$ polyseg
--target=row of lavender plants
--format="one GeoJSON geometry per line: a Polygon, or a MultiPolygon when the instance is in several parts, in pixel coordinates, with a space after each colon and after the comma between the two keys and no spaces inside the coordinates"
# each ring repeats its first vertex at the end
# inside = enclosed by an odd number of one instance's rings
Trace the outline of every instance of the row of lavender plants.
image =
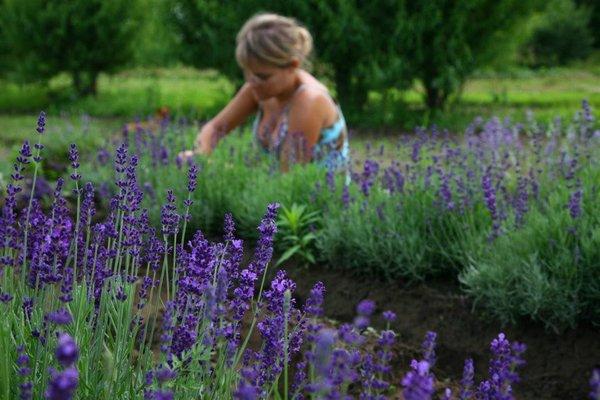
{"type": "MultiPolygon", "coordinates": [[[[189,223],[213,235],[221,232],[220,223],[225,212],[231,211],[244,238],[256,239],[255,228],[267,203],[276,200],[288,208],[297,203],[320,217],[305,226],[300,226],[286,237],[299,237],[298,243],[284,241],[289,248],[312,247],[312,251],[302,249],[298,254],[325,264],[387,279],[425,280],[439,275],[458,279],[480,308],[505,322],[531,317],[558,331],[584,320],[600,323],[600,203],[598,199],[600,130],[586,101],[571,121],[555,120],[552,125],[542,126],[532,117],[525,125],[495,118],[485,121],[477,118],[460,137],[438,129],[416,129],[415,134],[402,137],[395,143],[375,148],[368,145],[353,162],[350,185],[343,176],[326,173],[314,166],[295,166],[290,173],[280,174],[277,165],[256,148],[247,132],[240,131],[223,139],[212,156],[195,160],[200,176],[189,223]]],[[[116,147],[128,142],[131,151],[138,155],[140,180],[151,221],[159,224],[161,194],[173,186],[177,197],[186,196],[182,169],[188,167],[177,155],[180,150],[188,147],[196,131],[181,124],[166,122],[161,130],[152,132],[140,128],[119,138],[116,147]]],[[[86,168],[106,199],[114,192],[112,165],[116,159],[112,151],[103,148],[86,168]]]]}
{"type": "MultiPolygon", "coordinates": [[[[102,218],[96,214],[94,185],[83,181],[76,144],[69,147],[70,177],[57,180],[49,209],[44,210],[34,191],[24,196],[26,207],[16,207],[27,174],[31,172],[34,189],[43,155],[44,114],[38,121],[39,139],[32,149],[27,141],[19,151],[4,200],[0,224],[0,305],[3,317],[0,321],[0,353],[4,358],[0,372],[0,397],[8,399],[178,399],[209,398],[216,399],[391,398],[401,392],[406,400],[432,399],[437,391],[445,399],[512,399],[525,345],[509,342],[503,333],[492,341],[489,378],[475,384],[473,361],[466,359],[463,379],[448,389],[437,382],[434,372],[436,334],[427,333],[421,354],[404,374],[391,368],[397,336],[388,326],[369,343],[368,327],[377,307],[370,299],[359,302],[355,321],[335,328],[321,322],[324,285],[316,283],[304,305],[298,306],[293,296],[295,284],[280,270],[269,284],[264,282],[272,255],[279,203],[270,203],[258,226],[258,239],[252,259],[243,264],[243,241],[237,237],[233,217],[226,213],[222,240],[211,242],[198,229],[185,240],[197,186],[198,168],[193,164],[187,172],[186,196],[178,198],[169,190],[161,208],[160,227],[152,227],[139,179],[139,158],[121,145],[115,163],[117,193],[109,200],[110,207],[102,218]],[[71,209],[64,195],[70,191],[76,205],[71,209]],[[249,339],[257,332],[261,339],[257,342],[249,339]]],[[[592,371],[590,397],[600,398],[600,371],[592,371]]],[[[397,317],[387,310],[381,316],[389,323],[397,317]]]]}

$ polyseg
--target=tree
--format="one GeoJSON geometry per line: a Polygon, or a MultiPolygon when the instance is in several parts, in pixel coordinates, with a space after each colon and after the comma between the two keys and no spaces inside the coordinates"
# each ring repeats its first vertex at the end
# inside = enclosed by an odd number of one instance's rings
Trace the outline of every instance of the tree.
{"type": "Polygon", "coordinates": [[[594,38],[589,27],[589,22],[592,16],[592,7],[585,5],[578,6],[571,0],[554,0],[549,3],[540,23],[534,31],[526,48],[531,59],[530,63],[536,66],[564,65],[573,60],[583,59],[590,55],[593,48],[594,38]]]}
{"type": "Polygon", "coordinates": [[[450,95],[456,91],[476,68],[484,65],[492,59],[497,48],[495,43],[506,37],[505,33],[509,31],[540,6],[541,2],[533,0],[429,0],[407,3],[407,14],[409,21],[408,35],[411,39],[411,44],[406,51],[406,56],[410,61],[414,75],[420,79],[425,90],[425,103],[429,109],[434,110],[443,108],[450,95]]]}
{"type": "Polygon", "coordinates": [[[410,85],[410,80],[406,73],[408,68],[401,58],[400,46],[402,42],[401,27],[402,0],[373,0],[369,2],[337,0],[311,0],[296,2],[281,0],[270,1],[267,8],[264,2],[256,0],[241,0],[234,2],[224,2],[216,0],[170,0],[170,20],[178,36],[182,60],[200,68],[215,68],[241,85],[242,75],[234,59],[236,34],[248,18],[261,11],[273,12],[294,17],[308,27],[315,40],[315,64],[322,65],[332,71],[338,97],[344,108],[349,114],[355,110],[360,110],[366,101],[368,90],[386,87],[392,84],[403,87],[410,85]]]}
{"type": "Polygon", "coordinates": [[[13,75],[24,81],[43,81],[63,71],[72,74],[75,89],[79,95],[95,94],[97,89],[97,78],[100,72],[111,72],[129,61],[132,53],[131,45],[135,34],[136,20],[140,11],[135,0],[4,0],[0,14],[0,23],[4,40],[8,45],[8,63],[13,75]]]}

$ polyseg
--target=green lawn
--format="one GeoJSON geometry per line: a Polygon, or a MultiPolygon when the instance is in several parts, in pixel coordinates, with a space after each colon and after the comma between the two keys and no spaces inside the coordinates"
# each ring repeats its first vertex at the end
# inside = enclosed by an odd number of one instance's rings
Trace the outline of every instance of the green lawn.
{"type": "MultiPolygon", "coordinates": [[[[34,132],[37,113],[42,109],[47,110],[49,117],[48,129],[54,132],[59,146],[75,140],[84,148],[95,148],[113,132],[117,131],[123,122],[150,115],[160,106],[168,106],[173,114],[196,118],[209,118],[224,106],[234,93],[234,85],[215,71],[200,71],[185,67],[176,67],[168,69],[134,69],[110,76],[100,75],[97,97],[75,98],[70,87],[70,80],[66,75],[56,76],[46,87],[38,84],[21,85],[0,81],[0,134],[2,138],[1,163],[6,152],[34,132]]],[[[532,110],[537,120],[550,121],[557,116],[569,119],[580,109],[582,99],[588,99],[593,109],[600,110],[600,67],[587,66],[574,68],[557,68],[535,72],[524,70],[509,75],[480,74],[467,82],[461,94],[450,103],[447,111],[431,118],[423,107],[422,90],[417,84],[411,91],[401,92],[390,88],[387,104],[383,104],[381,93],[370,93],[367,111],[362,115],[345,115],[352,128],[361,128],[358,136],[381,137],[381,132],[410,131],[414,126],[434,123],[455,132],[462,132],[468,123],[478,116],[489,117],[494,115],[524,122],[528,110],[532,110]]]]}
{"type": "Polygon", "coordinates": [[[61,75],[54,78],[45,86],[38,84],[19,85],[0,80],[0,113],[29,113],[44,109],[55,114],[66,112],[70,114],[85,113],[94,116],[103,117],[145,115],[152,114],[160,106],[168,106],[173,113],[191,116],[207,117],[218,111],[234,93],[234,87],[229,81],[214,71],[200,71],[190,68],[179,67],[170,69],[135,69],[112,75],[101,74],[98,83],[98,93],[96,97],[76,98],[71,88],[71,79],[66,75],[61,75]]]}

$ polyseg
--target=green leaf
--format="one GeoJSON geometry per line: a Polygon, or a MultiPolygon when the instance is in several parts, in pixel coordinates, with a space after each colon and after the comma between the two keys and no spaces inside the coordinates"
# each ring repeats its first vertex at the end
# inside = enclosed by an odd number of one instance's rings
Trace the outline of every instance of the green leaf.
{"type": "Polygon", "coordinates": [[[284,252],[277,262],[276,266],[278,266],[282,263],[290,258],[295,254],[301,249],[301,245],[295,245],[284,252]]]}

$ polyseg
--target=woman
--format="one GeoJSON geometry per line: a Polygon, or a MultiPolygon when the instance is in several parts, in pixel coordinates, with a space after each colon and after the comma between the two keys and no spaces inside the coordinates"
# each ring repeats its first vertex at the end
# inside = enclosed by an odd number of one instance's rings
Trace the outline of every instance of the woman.
{"type": "Polygon", "coordinates": [[[312,38],[309,32],[293,19],[274,14],[257,14],[246,22],[237,36],[236,59],[243,70],[246,82],[235,96],[219,114],[203,126],[196,140],[194,151],[186,151],[183,155],[190,158],[194,153],[210,154],[219,139],[239,125],[251,114],[257,112],[253,126],[253,133],[260,147],[276,156],[285,172],[292,162],[316,162],[330,169],[347,169],[349,153],[347,128],[339,105],[333,100],[325,86],[303,68],[312,49],[312,38]]]}

